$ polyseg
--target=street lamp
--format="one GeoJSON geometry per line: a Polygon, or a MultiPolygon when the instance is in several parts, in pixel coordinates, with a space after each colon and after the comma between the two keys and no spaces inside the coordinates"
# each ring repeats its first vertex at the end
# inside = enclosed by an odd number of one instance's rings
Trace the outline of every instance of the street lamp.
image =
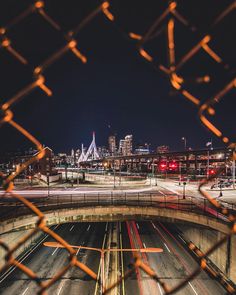
{"type": "Polygon", "coordinates": [[[48,193],[48,198],[49,196],[49,186],[50,182],[49,175],[50,175],[48,171],[47,173],[47,179],[48,193]]]}
{"type": "MultiPolygon", "coordinates": [[[[163,252],[163,248],[135,248],[131,249],[109,248],[103,249],[105,248],[97,248],[82,246],[77,246],[69,245],[71,248],[80,249],[90,250],[98,252],[100,252],[101,258],[101,281],[102,291],[106,290],[105,289],[105,269],[104,254],[107,252],[128,252],[147,253],[159,253],[163,252]]],[[[47,247],[58,248],[65,248],[63,245],[57,242],[44,242],[43,245],[47,247]]],[[[98,281],[98,276],[92,271],[88,268],[87,271],[91,276],[92,277],[97,279],[98,281]]]]}
{"type": "Polygon", "coordinates": [[[219,186],[220,190],[219,198],[220,197],[224,196],[223,195],[222,188],[223,184],[223,180],[220,180],[219,186]]]}
{"type": "Polygon", "coordinates": [[[116,182],[115,176],[116,178],[115,171],[116,173],[115,168],[115,162],[113,162],[113,177],[114,175],[113,184],[113,188],[115,188],[115,180],[116,182]]]}
{"type": "Polygon", "coordinates": [[[185,187],[187,183],[185,182],[183,182],[183,199],[186,199],[186,194],[185,196],[186,188],[185,187]]]}
{"type": "Polygon", "coordinates": [[[187,141],[186,137],[182,137],[182,141],[184,141],[184,147],[186,151],[187,148],[187,141]]]}

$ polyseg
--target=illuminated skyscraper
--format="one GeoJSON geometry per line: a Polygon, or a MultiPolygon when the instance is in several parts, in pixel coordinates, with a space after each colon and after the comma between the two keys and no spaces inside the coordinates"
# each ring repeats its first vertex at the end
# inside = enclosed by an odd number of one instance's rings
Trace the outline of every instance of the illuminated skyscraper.
{"type": "Polygon", "coordinates": [[[113,157],[116,153],[116,137],[113,135],[112,135],[108,137],[108,142],[110,155],[111,154],[113,157]]]}
{"type": "Polygon", "coordinates": [[[132,154],[132,150],[133,146],[132,145],[133,137],[132,135],[129,135],[125,136],[125,139],[121,139],[119,145],[119,153],[124,156],[130,155],[132,154]]]}

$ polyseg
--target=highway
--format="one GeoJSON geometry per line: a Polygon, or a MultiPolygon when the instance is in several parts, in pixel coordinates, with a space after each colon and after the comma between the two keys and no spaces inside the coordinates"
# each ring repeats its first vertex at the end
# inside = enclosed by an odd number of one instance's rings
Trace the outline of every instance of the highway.
{"type": "MultiPolygon", "coordinates": [[[[190,274],[197,265],[193,258],[184,249],[183,244],[175,230],[174,225],[163,224],[159,222],[150,221],[142,222],[128,221],[120,223],[70,223],[53,226],[52,229],[63,237],[66,241],[72,245],[93,247],[98,248],[117,248],[121,249],[130,248],[147,248],[152,247],[164,249],[162,253],[142,253],[142,258],[170,287],[180,282],[190,274]]],[[[66,250],[62,248],[44,246],[44,242],[53,242],[52,238],[46,236],[38,244],[34,245],[35,249],[27,253],[23,259],[23,263],[34,270],[43,281],[52,278],[55,273],[68,263],[68,255],[66,250]]],[[[62,295],[75,294],[96,295],[100,294],[100,286],[87,275],[77,268],[73,267],[58,281],[48,290],[51,295],[62,295]]],[[[0,275],[0,294],[7,295],[25,295],[36,294],[38,290],[37,285],[17,269],[11,269],[6,273],[0,275]]],[[[146,275],[143,271],[138,271],[114,289],[108,294],[138,294],[142,295],[153,294],[163,295],[164,293],[160,286],[146,275]]],[[[104,277],[106,286],[113,282],[122,274],[129,269],[129,265],[133,259],[133,252],[106,252],[105,258],[104,277]]],[[[202,270],[199,275],[176,294],[196,295],[205,294],[213,295],[228,294],[224,290],[217,282],[213,280],[202,270]]],[[[99,252],[82,249],[77,249],[77,258],[101,276],[102,263],[99,252]]]]}

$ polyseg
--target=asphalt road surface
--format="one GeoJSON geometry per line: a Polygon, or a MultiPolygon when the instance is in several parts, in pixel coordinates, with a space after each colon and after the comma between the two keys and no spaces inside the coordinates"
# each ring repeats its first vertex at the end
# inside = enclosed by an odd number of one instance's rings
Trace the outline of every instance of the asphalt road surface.
{"type": "MultiPolygon", "coordinates": [[[[128,221],[120,223],[71,223],[58,225],[52,227],[56,233],[60,234],[66,241],[72,245],[78,245],[99,248],[104,248],[109,247],[122,249],[139,248],[163,248],[163,253],[142,253],[142,258],[145,263],[149,264],[154,271],[171,287],[183,281],[198,265],[191,256],[187,253],[174,229],[174,225],[168,225],[158,222],[142,222],[128,221]]],[[[35,245],[34,250],[29,252],[25,257],[23,263],[36,272],[43,281],[51,278],[64,266],[68,263],[68,254],[66,250],[62,248],[44,246],[43,243],[47,241],[53,241],[52,238],[45,236],[42,241],[35,245]]],[[[100,294],[100,285],[77,267],[73,267],[59,280],[48,290],[48,294],[65,295],[73,294],[96,295],[100,294]]],[[[7,295],[27,295],[36,294],[38,290],[37,285],[18,269],[11,269],[7,272],[0,275],[0,294],[7,295]]],[[[111,294],[125,294],[129,295],[164,294],[162,287],[147,276],[143,271],[139,270],[120,284],[111,294]]],[[[215,281],[208,276],[203,270],[201,273],[184,287],[177,294],[196,295],[205,294],[213,295],[227,294],[225,290],[215,281]]],[[[128,270],[133,260],[133,252],[116,252],[110,256],[108,251],[105,258],[105,276],[106,280],[105,284],[109,285],[110,277],[118,276],[128,270]]],[[[99,252],[82,249],[77,249],[77,258],[84,263],[100,276],[101,272],[101,258],[99,252]]]]}

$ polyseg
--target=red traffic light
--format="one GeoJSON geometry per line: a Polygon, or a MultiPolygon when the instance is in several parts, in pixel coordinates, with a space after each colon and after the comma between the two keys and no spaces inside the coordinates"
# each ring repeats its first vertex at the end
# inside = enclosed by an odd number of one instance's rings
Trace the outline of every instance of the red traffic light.
{"type": "Polygon", "coordinates": [[[217,172],[213,169],[211,169],[210,171],[209,169],[209,174],[212,175],[213,175],[217,172]]]}

